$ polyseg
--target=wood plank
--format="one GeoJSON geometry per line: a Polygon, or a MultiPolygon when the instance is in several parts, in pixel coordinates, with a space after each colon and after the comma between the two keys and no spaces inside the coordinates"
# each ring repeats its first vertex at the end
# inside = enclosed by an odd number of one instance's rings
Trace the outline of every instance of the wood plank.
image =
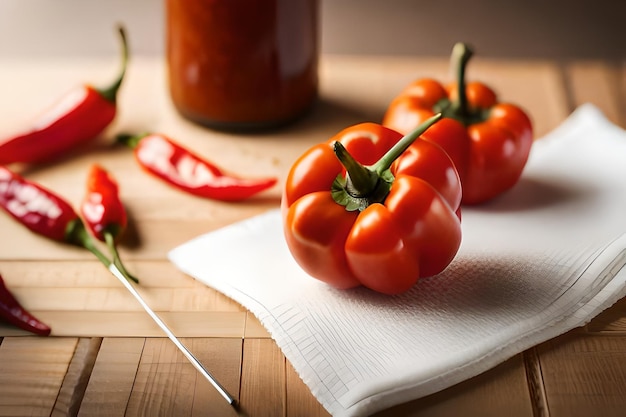
{"type": "Polygon", "coordinates": [[[617,334],[626,334],[626,298],[623,298],[611,307],[598,315],[586,326],[586,330],[591,333],[605,333],[614,335],[617,334]]]}
{"type": "MultiPolygon", "coordinates": [[[[128,291],[118,282],[114,280],[115,287],[85,288],[78,287],[52,288],[44,287],[12,288],[13,293],[26,309],[33,311],[41,310],[52,311],[143,311],[142,307],[128,291]]],[[[193,288],[147,288],[139,286],[137,290],[149,306],[156,311],[184,311],[241,312],[243,308],[234,302],[226,300],[215,291],[205,287],[197,289],[193,288]]]]}
{"type": "Polygon", "coordinates": [[[141,338],[104,338],[100,347],[79,412],[78,417],[124,417],[129,399],[131,395],[145,340],[141,338]]]}
{"type": "Polygon", "coordinates": [[[285,359],[273,340],[269,339],[245,339],[243,346],[243,359],[241,380],[240,407],[243,415],[258,417],[286,417],[285,380],[285,359]]]}
{"type": "MultiPolygon", "coordinates": [[[[93,259],[78,261],[76,259],[47,261],[39,258],[35,263],[10,260],[0,261],[0,265],[5,283],[13,288],[43,287],[50,288],[78,287],[85,288],[98,288],[102,287],[115,288],[119,287],[118,281],[97,261],[93,259]]],[[[178,288],[199,289],[206,286],[180,271],[166,259],[146,260],[131,259],[125,262],[128,268],[142,280],[139,286],[147,288],[178,288]]]]}
{"type": "Polygon", "coordinates": [[[600,108],[611,122],[626,127],[626,82],[623,69],[617,65],[598,61],[575,61],[566,66],[567,77],[574,105],[579,105],[586,102],[592,103],[600,108]]]}
{"type": "Polygon", "coordinates": [[[522,353],[526,368],[526,374],[533,412],[533,417],[549,417],[549,408],[547,402],[547,398],[543,381],[543,376],[541,370],[541,366],[537,349],[533,347],[522,353]]]}
{"type": "Polygon", "coordinates": [[[0,416],[6,417],[37,416],[47,417],[51,415],[60,389],[77,344],[77,338],[31,337],[17,338],[5,337],[0,346],[0,416]]]}
{"type": "Polygon", "coordinates": [[[78,343],[57,398],[51,417],[77,417],[87,386],[102,340],[101,338],[80,338],[78,343]]]}
{"type": "Polygon", "coordinates": [[[244,333],[244,338],[271,338],[271,336],[268,332],[254,315],[248,311],[246,314],[246,319],[244,333]]]}
{"type": "Polygon", "coordinates": [[[315,398],[299,376],[291,364],[287,361],[286,366],[286,416],[291,417],[330,417],[330,415],[315,398]]]}
{"type": "MultiPolygon", "coordinates": [[[[0,262],[0,267],[5,283],[24,307],[32,311],[42,310],[141,311],[141,307],[126,290],[98,261],[77,261],[44,262],[0,262]]],[[[167,260],[161,261],[135,261],[127,262],[129,269],[142,280],[136,288],[154,310],[183,311],[245,311],[239,304],[213,289],[183,273],[167,260]]]]}
{"type": "MultiPolygon", "coordinates": [[[[191,349],[194,354],[231,396],[239,400],[239,390],[241,374],[242,360],[243,339],[234,338],[224,339],[193,338],[191,342],[191,349]]],[[[206,379],[198,376],[196,383],[192,417],[201,417],[211,415],[228,417],[238,415],[237,409],[228,404],[206,379]]]]}
{"type": "Polygon", "coordinates": [[[435,394],[391,408],[385,411],[375,414],[376,417],[446,417],[451,416],[484,417],[492,416],[533,417],[533,411],[525,375],[525,369],[522,354],[517,356],[482,374],[435,394]]]}
{"type": "MultiPolygon", "coordinates": [[[[126,412],[126,417],[143,416],[175,416],[182,417],[196,415],[207,415],[214,412],[218,415],[236,415],[235,409],[231,407],[195,369],[169,339],[153,338],[146,340],[133,388],[126,412]]],[[[182,338],[181,340],[202,362],[209,372],[214,372],[224,386],[236,395],[239,384],[239,377],[241,354],[241,339],[206,339],[202,341],[182,338]]]]}
{"type": "MultiPolygon", "coordinates": [[[[111,311],[101,312],[84,311],[80,312],[66,311],[32,311],[36,316],[51,327],[53,336],[102,337],[134,337],[164,337],[163,332],[145,312],[115,312],[111,311]]],[[[178,337],[243,337],[246,318],[246,312],[157,312],[163,320],[178,337]]],[[[31,334],[25,331],[0,323],[0,335],[9,336],[27,336],[31,334]]]]}
{"type": "Polygon", "coordinates": [[[595,415],[606,417],[623,416],[626,405],[626,336],[605,336],[587,335],[579,332],[567,334],[559,338],[546,342],[538,347],[545,389],[550,410],[550,417],[588,416],[595,415]]]}

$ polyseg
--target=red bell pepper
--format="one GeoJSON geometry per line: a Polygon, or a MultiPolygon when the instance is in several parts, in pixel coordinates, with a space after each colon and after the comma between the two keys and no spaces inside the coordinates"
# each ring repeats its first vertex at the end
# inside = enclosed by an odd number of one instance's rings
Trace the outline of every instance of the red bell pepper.
{"type": "MultiPolygon", "coordinates": [[[[0,207],[16,220],[35,233],[55,241],[72,244],[87,249],[97,257],[99,261],[107,267],[111,266],[111,261],[98,249],[89,235],[82,221],[69,203],[59,196],[41,185],[24,178],[5,167],[0,165],[0,207]]],[[[125,276],[129,279],[136,281],[133,276],[125,276]]]]}
{"type": "Polygon", "coordinates": [[[239,201],[250,197],[270,188],[276,184],[277,178],[273,177],[248,179],[225,173],[221,168],[178,144],[168,137],[162,134],[149,134],[144,136],[137,136],[119,135],[118,141],[134,148],[134,155],[137,162],[146,172],[183,191],[201,197],[224,201],[239,201]]]}
{"type": "Polygon", "coordinates": [[[456,255],[461,241],[461,227],[458,213],[461,200],[461,189],[459,177],[449,156],[437,145],[417,138],[438,119],[439,115],[428,120],[407,136],[377,124],[369,123],[359,124],[345,129],[326,142],[312,147],[297,160],[288,174],[281,204],[286,242],[294,258],[308,274],[337,288],[348,288],[363,285],[381,293],[396,294],[409,290],[420,277],[431,276],[443,271],[456,255]]]}
{"type": "Polygon", "coordinates": [[[77,146],[97,137],[113,120],[117,111],[116,101],[117,93],[122,83],[126,68],[128,52],[124,29],[120,26],[119,31],[122,42],[123,59],[121,71],[117,78],[107,89],[97,89],[89,85],[78,86],[63,97],[51,108],[35,121],[31,129],[20,134],[0,140],[0,164],[7,165],[13,163],[37,163],[48,162],[63,156],[77,146]]]}
{"type": "Polygon", "coordinates": [[[38,335],[47,336],[50,334],[51,330],[49,326],[42,322],[34,316],[22,306],[6,286],[1,275],[0,278],[0,319],[22,329],[38,335]]]}
{"type": "Polygon", "coordinates": [[[122,262],[116,244],[116,240],[125,231],[127,224],[127,214],[124,206],[120,198],[118,184],[109,172],[97,164],[93,164],[88,174],[86,187],[87,191],[80,207],[82,216],[87,226],[95,237],[106,244],[111,254],[113,262],[125,275],[131,276],[122,262]]]}
{"type": "Polygon", "coordinates": [[[424,139],[439,144],[452,158],[460,176],[463,188],[463,204],[476,204],[485,202],[512,188],[518,182],[527,161],[533,140],[532,124],[527,114],[519,106],[499,102],[494,91],[485,84],[478,82],[465,83],[465,68],[473,53],[467,45],[460,43],[455,45],[452,55],[452,63],[457,75],[457,82],[445,88],[438,81],[431,79],[419,79],[407,86],[390,104],[383,118],[383,125],[403,133],[410,131],[422,121],[441,111],[445,118],[422,135],[424,139]]]}

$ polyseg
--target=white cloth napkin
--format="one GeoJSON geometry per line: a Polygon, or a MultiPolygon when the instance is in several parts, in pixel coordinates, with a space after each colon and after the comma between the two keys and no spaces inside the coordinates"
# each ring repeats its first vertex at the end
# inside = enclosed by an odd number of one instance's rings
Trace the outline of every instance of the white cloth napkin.
{"type": "Polygon", "coordinates": [[[292,259],[284,241],[278,209],[201,236],[172,250],[169,257],[181,270],[241,303],[259,318],[317,399],[334,416],[362,416],[439,391],[483,372],[530,347],[582,325],[626,295],[626,175],[626,132],[607,121],[598,109],[587,103],[576,110],[563,124],[535,144],[521,181],[509,192],[487,205],[463,210],[463,241],[457,257],[442,274],[419,282],[411,291],[399,296],[384,296],[362,288],[345,291],[335,290],[306,275],[292,259]]]}

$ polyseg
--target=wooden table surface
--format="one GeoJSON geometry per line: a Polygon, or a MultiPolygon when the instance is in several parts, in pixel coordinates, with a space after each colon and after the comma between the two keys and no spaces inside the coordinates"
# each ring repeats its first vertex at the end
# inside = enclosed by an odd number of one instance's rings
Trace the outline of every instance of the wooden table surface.
{"type": "MultiPolygon", "coordinates": [[[[324,140],[343,128],[361,121],[379,121],[389,100],[408,82],[422,75],[448,79],[448,63],[445,59],[351,56],[323,56],[320,68],[322,98],[306,119],[282,130],[252,135],[235,135],[213,131],[188,123],[175,113],[167,95],[164,64],[160,58],[134,57],[119,98],[120,112],[115,122],[93,145],[47,166],[13,166],[24,176],[48,186],[76,205],[82,200],[87,169],[95,160],[114,173],[121,185],[121,195],[129,210],[130,226],[120,248],[128,268],[141,279],[140,292],[241,405],[239,412],[229,406],[183,357],[115,278],[87,251],[43,239],[31,233],[0,212],[0,273],[23,305],[53,328],[51,337],[35,337],[0,323],[0,416],[253,416],[328,416],[256,319],[239,305],[180,272],[167,261],[167,251],[193,237],[279,206],[280,188],[292,161],[311,144],[324,140]],[[278,187],[244,203],[228,204],[184,195],[141,172],[128,149],[110,146],[113,137],[120,132],[161,131],[224,167],[243,175],[276,175],[281,179],[278,187]]],[[[622,300],[587,325],[523,352],[486,373],[441,392],[382,412],[377,416],[623,416],[626,405],[626,299],[622,300]]],[[[626,62],[568,62],[487,60],[477,55],[469,67],[468,78],[489,82],[505,100],[518,103],[530,112],[538,138],[555,127],[578,105],[588,101],[598,106],[613,123],[626,127],[626,62]]],[[[105,85],[117,69],[115,60],[79,59],[71,61],[0,61],[0,137],[25,125],[52,100],[83,80],[105,85]]]]}

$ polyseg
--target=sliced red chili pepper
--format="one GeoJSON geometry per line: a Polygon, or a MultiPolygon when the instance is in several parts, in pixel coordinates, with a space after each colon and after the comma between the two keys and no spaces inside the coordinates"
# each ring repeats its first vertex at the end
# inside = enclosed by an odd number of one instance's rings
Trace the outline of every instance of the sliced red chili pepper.
{"type": "Polygon", "coordinates": [[[117,140],[134,148],[135,159],[144,170],[171,185],[186,192],[202,197],[225,201],[234,201],[243,200],[270,188],[277,183],[277,178],[273,177],[252,179],[247,179],[225,173],[221,168],[178,144],[168,137],[162,134],[150,134],[143,136],[132,136],[120,135],[117,140]]]}
{"type": "Polygon", "coordinates": [[[117,183],[109,172],[97,164],[93,164],[87,178],[87,192],[81,204],[81,213],[87,226],[96,238],[106,243],[111,253],[115,265],[126,275],[131,276],[123,264],[116,246],[116,241],[126,228],[127,224],[127,213],[119,195],[119,188],[117,183]]]}
{"type": "Polygon", "coordinates": [[[6,286],[1,275],[0,276],[0,319],[22,329],[38,335],[46,336],[50,334],[51,328],[47,325],[39,320],[23,307],[21,305],[6,286]]]}
{"type": "Polygon", "coordinates": [[[82,85],[71,91],[63,97],[34,123],[31,129],[18,135],[0,140],[0,164],[23,163],[36,163],[49,162],[62,156],[75,147],[98,136],[114,119],[117,111],[116,99],[117,93],[121,85],[125,74],[128,56],[128,50],[124,28],[120,27],[119,32],[122,42],[122,68],[118,77],[108,88],[98,89],[88,85],[82,85]]]}
{"type": "Polygon", "coordinates": [[[27,180],[5,167],[0,166],[0,205],[7,213],[35,233],[56,241],[69,241],[74,230],[81,227],[76,224],[81,222],[70,205],[60,197],[34,182],[27,180]]]}
{"type": "MultiPolygon", "coordinates": [[[[5,167],[0,165],[0,206],[12,217],[35,233],[53,240],[73,244],[85,248],[94,254],[108,268],[112,263],[94,244],[81,220],[70,204],[56,194],[41,185],[26,179],[5,167]]],[[[136,280],[133,276],[125,276],[129,279],[136,280]]]]}
{"type": "Polygon", "coordinates": [[[29,332],[43,336],[48,336],[51,330],[49,326],[41,321],[27,310],[16,300],[14,295],[9,291],[0,274],[0,318],[6,322],[29,332]]]}

